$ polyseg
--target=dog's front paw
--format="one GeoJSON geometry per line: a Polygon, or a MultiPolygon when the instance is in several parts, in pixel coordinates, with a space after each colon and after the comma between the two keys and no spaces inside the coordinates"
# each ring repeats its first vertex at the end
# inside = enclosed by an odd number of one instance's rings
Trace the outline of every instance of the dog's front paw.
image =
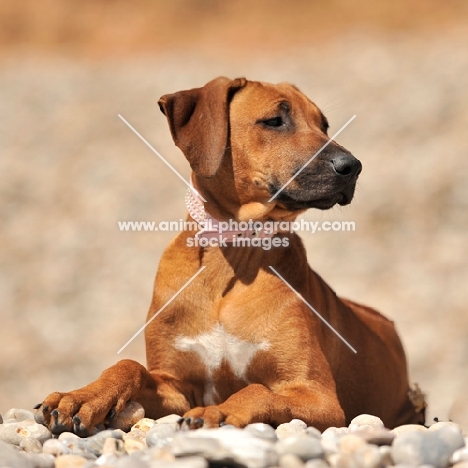
{"type": "Polygon", "coordinates": [[[65,431],[72,432],[81,437],[86,437],[90,435],[94,427],[99,424],[110,421],[124,407],[126,402],[117,398],[108,398],[108,396],[98,395],[92,392],[83,389],[65,393],[56,392],[51,394],[40,404],[36,405],[36,411],[35,418],[37,422],[46,426],[53,434],[57,435],[65,431]]]}
{"type": "Polygon", "coordinates": [[[244,422],[236,416],[225,411],[218,406],[210,406],[206,407],[199,407],[192,409],[186,413],[184,415],[179,422],[181,428],[195,429],[203,427],[206,428],[212,428],[227,425],[232,425],[241,428],[248,424],[248,422],[244,422]]]}

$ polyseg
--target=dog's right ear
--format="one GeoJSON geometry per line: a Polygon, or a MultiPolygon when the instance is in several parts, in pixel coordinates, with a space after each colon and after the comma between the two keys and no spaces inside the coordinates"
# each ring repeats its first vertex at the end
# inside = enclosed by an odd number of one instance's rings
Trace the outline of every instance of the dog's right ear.
{"type": "Polygon", "coordinates": [[[229,104],[235,92],[244,86],[248,82],[243,78],[232,80],[224,77],[220,77],[209,82],[203,87],[175,93],[162,96],[158,103],[163,114],[167,117],[174,142],[183,152],[195,173],[204,177],[211,177],[216,174],[226,149],[229,131],[229,104]]]}

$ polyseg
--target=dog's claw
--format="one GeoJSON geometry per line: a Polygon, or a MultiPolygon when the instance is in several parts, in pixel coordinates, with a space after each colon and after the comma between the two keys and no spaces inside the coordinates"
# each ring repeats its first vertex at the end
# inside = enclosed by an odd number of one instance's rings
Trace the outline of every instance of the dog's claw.
{"type": "Polygon", "coordinates": [[[79,416],[75,415],[76,416],[73,416],[72,420],[75,425],[79,425],[81,424],[81,420],[79,416]]]}
{"type": "Polygon", "coordinates": [[[204,419],[202,418],[198,418],[193,421],[193,424],[198,427],[202,427],[204,424],[204,419]]]}
{"type": "Polygon", "coordinates": [[[56,419],[58,418],[59,414],[58,410],[56,409],[55,409],[51,412],[51,416],[55,418],[56,419]]]}
{"type": "Polygon", "coordinates": [[[39,404],[34,405],[33,409],[35,410],[39,409],[42,405],[42,403],[37,403],[39,404]]]}
{"type": "Polygon", "coordinates": [[[42,412],[44,413],[48,412],[49,408],[46,404],[44,407],[43,405],[42,412]]]}

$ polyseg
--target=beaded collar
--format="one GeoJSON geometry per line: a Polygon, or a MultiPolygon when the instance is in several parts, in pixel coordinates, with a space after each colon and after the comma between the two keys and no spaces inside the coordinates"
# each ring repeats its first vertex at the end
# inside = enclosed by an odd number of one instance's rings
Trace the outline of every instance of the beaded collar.
{"type": "Polygon", "coordinates": [[[229,223],[235,225],[237,229],[225,229],[225,224],[220,225],[221,221],[215,218],[208,213],[200,197],[191,183],[191,188],[186,191],[185,201],[186,207],[190,215],[197,223],[201,230],[197,232],[196,237],[199,239],[203,238],[208,239],[215,238],[223,242],[231,243],[240,238],[258,238],[262,239],[267,238],[271,238],[278,232],[269,230],[266,232],[264,228],[258,229],[239,229],[239,227],[242,223],[237,222],[229,223]]]}

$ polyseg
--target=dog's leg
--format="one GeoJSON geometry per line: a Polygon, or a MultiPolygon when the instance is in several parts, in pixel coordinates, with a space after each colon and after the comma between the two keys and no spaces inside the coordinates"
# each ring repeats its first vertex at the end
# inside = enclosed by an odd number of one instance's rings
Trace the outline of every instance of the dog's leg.
{"type": "Polygon", "coordinates": [[[49,395],[37,409],[36,420],[45,425],[55,434],[67,431],[73,432],[82,437],[88,436],[95,425],[111,419],[123,409],[128,401],[133,400],[140,402],[151,417],[159,417],[172,413],[181,414],[189,408],[189,404],[181,394],[171,386],[169,379],[154,376],[150,373],[138,362],[130,360],[123,360],[105,370],[97,380],[82,388],[66,393],[56,392],[49,395]]]}
{"type": "Polygon", "coordinates": [[[229,424],[239,427],[243,427],[248,424],[258,422],[268,423],[276,426],[296,418],[304,421],[308,424],[322,430],[332,426],[340,427],[345,425],[345,416],[337,398],[335,389],[329,389],[318,383],[309,381],[285,383],[273,391],[260,384],[251,384],[236,393],[218,406],[212,406],[195,408],[189,411],[184,415],[185,423],[192,428],[201,427],[214,427],[225,424],[229,424]]]}

